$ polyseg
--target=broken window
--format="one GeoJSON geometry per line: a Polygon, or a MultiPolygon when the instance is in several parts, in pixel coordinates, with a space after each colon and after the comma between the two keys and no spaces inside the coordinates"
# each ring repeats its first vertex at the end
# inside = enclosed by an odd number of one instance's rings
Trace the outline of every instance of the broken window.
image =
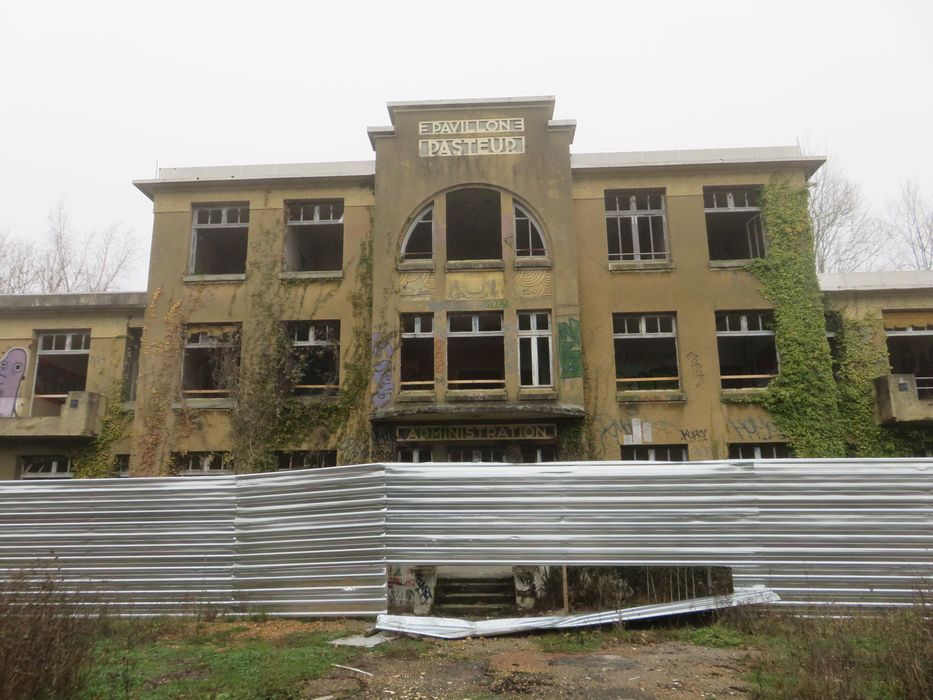
{"type": "Polygon", "coordinates": [[[117,476],[122,478],[129,477],[130,455],[131,454],[123,453],[114,455],[114,470],[117,476]]]}
{"type": "Polygon", "coordinates": [[[606,191],[605,198],[606,222],[609,260],[625,262],[667,260],[669,256],[667,241],[665,214],[665,194],[660,191],[606,191]]]}
{"type": "Polygon", "coordinates": [[[474,390],[499,389],[505,388],[504,363],[504,337],[501,312],[480,312],[476,313],[449,313],[448,318],[447,361],[447,381],[449,389],[474,390]]]}
{"type": "Polygon", "coordinates": [[[538,224],[521,206],[514,204],[514,211],[516,256],[521,257],[543,257],[548,254],[538,224]]]}
{"type": "Polygon", "coordinates": [[[326,321],[292,321],[286,323],[286,331],[292,343],[291,370],[294,393],[308,395],[323,394],[332,395],[338,391],[339,385],[340,353],[340,322],[336,320],[326,321]]]}
{"type": "Polygon", "coordinates": [[[18,458],[20,478],[25,480],[32,479],[55,479],[72,478],[72,468],[71,459],[62,455],[27,455],[18,458]]]}
{"type": "Polygon", "coordinates": [[[500,447],[493,446],[489,447],[451,447],[448,451],[448,462],[471,463],[500,462],[505,462],[505,447],[500,447]]]}
{"type": "Polygon", "coordinates": [[[435,373],[433,313],[424,314],[401,314],[401,355],[400,364],[401,372],[400,391],[424,390],[433,390],[435,373]]]}
{"type": "Polygon", "coordinates": [[[231,472],[233,468],[229,453],[218,451],[193,451],[182,453],[173,453],[172,458],[175,469],[181,476],[193,476],[231,472]]]}
{"type": "Polygon", "coordinates": [[[625,461],[653,461],[676,462],[687,461],[687,447],[684,445],[675,445],[626,445],[621,447],[621,459],[625,461]]]}
{"type": "Polygon", "coordinates": [[[182,373],[182,394],[184,398],[227,398],[236,384],[239,364],[240,346],[239,326],[231,324],[188,326],[185,331],[182,373]]]}
{"type": "Polygon", "coordinates": [[[710,260],[743,260],[766,257],[766,238],[761,216],[760,197],[760,188],[756,187],[746,188],[704,188],[704,202],[710,260]]]}
{"type": "Polygon", "coordinates": [[[451,261],[474,260],[502,260],[501,200],[499,191],[486,188],[463,188],[446,193],[447,258],[451,261]]]}
{"type": "Polygon", "coordinates": [[[676,390],[680,389],[675,316],[671,314],[613,314],[613,330],[617,387],[619,391],[676,390]]]}
{"type": "Polygon", "coordinates": [[[407,233],[402,246],[402,261],[425,260],[431,260],[433,256],[433,203],[421,212],[407,233]]]}
{"type": "Polygon", "coordinates": [[[398,461],[406,463],[416,463],[429,462],[433,461],[433,451],[431,447],[400,447],[398,450],[398,461]]]}
{"type": "Polygon", "coordinates": [[[884,312],[884,322],[889,361],[893,374],[910,374],[915,376],[918,398],[926,400],[933,399],[933,317],[927,318],[928,314],[921,312],[884,312]]]}
{"type": "Polygon", "coordinates": [[[124,360],[123,383],[122,389],[123,393],[122,400],[129,402],[136,400],[137,386],[142,335],[142,328],[129,328],[127,333],[124,360]]]}
{"type": "Polygon", "coordinates": [[[37,344],[37,364],[34,388],[33,416],[49,416],[58,415],[69,391],[85,391],[87,378],[90,343],[90,332],[86,330],[79,331],[63,331],[39,334],[37,344]]]}
{"type": "Polygon", "coordinates": [[[545,445],[543,446],[523,446],[521,449],[522,463],[544,463],[553,462],[557,460],[556,447],[551,445],[545,445]]]}
{"type": "Polygon", "coordinates": [[[778,372],[778,360],[776,351],[773,327],[773,313],[769,311],[716,311],[716,330],[720,367],[721,385],[723,389],[764,387],[778,372]]]}
{"type": "Polygon", "coordinates": [[[729,459],[780,459],[789,458],[793,456],[789,447],[786,443],[733,443],[728,445],[728,453],[729,459]]]}
{"type": "Polygon", "coordinates": [[[550,316],[549,312],[518,312],[518,333],[520,376],[520,385],[524,387],[547,387],[552,385],[551,366],[551,337],[550,316]]]}
{"type": "Polygon", "coordinates": [[[337,454],[335,450],[303,450],[299,451],[277,451],[278,470],[308,469],[329,467],[333,467],[337,465],[337,454]]]}
{"type": "Polygon", "coordinates": [[[244,274],[246,268],[249,215],[250,211],[248,205],[236,204],[232,205],[200,206],[194,208],[194,219],[191,270],[191,274],[244,274]]]}
{"type": "Polygon", "coordinates": [[[344,205],[342,200],[295,202],[286,204],[287,220],[285,243],[285,270],[290,271],[306,271],[317,272],[342,270],[343,254],[343,237],[344,205]]]}

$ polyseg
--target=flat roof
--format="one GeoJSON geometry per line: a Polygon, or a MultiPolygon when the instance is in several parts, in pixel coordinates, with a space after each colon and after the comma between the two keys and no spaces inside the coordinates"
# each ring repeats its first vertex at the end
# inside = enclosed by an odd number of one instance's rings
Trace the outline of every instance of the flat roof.
{"type": "Polygon", "coordinates": [[[823,156],[804,156],[797,145],[787,146],[666,150],[650,151],[587,153],[571,154],[571,166],[573,170],[631,169],[636,168],[756,164],[773,164],[798,165],[804,168],[809,176],[819,168],[827,159],[823,156]]]}
{"type": "Polygon", "coordinates": [[[44,294],[0,295],[0,312],[35,312],[69,310],[67,311],[116,310],[121,309],[142,311],[146,308],[148,301],[148,293],[144,291],[131,292],[68,293],[60,294],[44,294]]]}
{"type": "Polygon", "coordinates": [[[866,292],[892,290],[933,289],[933,271],[889,271],[867,272],[825,273],[818,275],[821,290],[827,293],[866,292]]]}

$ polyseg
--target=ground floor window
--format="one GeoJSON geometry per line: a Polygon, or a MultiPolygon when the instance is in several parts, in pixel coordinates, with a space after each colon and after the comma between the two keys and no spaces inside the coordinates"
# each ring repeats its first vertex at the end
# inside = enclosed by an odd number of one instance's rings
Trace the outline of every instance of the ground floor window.
{"type": "Polygon", "coordinates": [[[452,447],[448,449],[448,461],[463,463],[506,462],[506,451],[505,447],[495,446],[487,446],[485,447],[475,446],[469,447],[452,447]]]}
{"type": "Polygon", "coordinates": [[[59,479],[72,477],[72,466],[70,458],[62,455],[26,455],[18,458],[20,478],[25,480],[34,479],[59,479]]]}
{"type": "Polygon", "coordinates": [[[430,447],[401,447],[398,451],[398,461],[408,463],[420,463],[433,461],[433,449],[430,447]]]}
{"type": "Polygon", "coordinates": [[[621,446],[621,459],[625,461],[663,461],[667,462],[684,461],[688,461],[687,447],[684,445],[678,445],[653,445],[621,446]]]}
{"type": "Polygon", "coordinates": [[[337,455],[336,450],[300,450],[298,451],[280,451],[276,452],[276,456],[279,470],[307,469],[329,467],[333,467],[337,465],[337,455]]]}
{"type": "Polygon", "coordinates": [[[172,453],[173,463],[178,473],[184,476],[192,476],[233,472],[229,453],[217,451],[192,451],[183,453],[172,453]]]}
{"type": "Polygon", "coordinates": [[[544,463],[557,461],[556,446],[550,445],[544,445],[542,446],[525,446],[521,448],[522,463],[544,463]]]}
{"type": "Polygon", "coordinates": [[[779,459],[793,457],[789,446],[785,443],[734,443],[728,445],[729,459],[779,459]]]}

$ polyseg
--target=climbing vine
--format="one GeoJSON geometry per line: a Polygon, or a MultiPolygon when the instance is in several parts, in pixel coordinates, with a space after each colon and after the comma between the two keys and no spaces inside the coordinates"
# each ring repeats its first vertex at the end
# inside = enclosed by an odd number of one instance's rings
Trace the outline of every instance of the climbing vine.
{"type": "Polygon", "coordinates": [[[114,443],[123,438],[132,421],[131,415],[125,412],[122,405],[123,383],[115,382],[107,398],[106,409],[102,417],[98,435],[87,444],[72,455],[72,470],[75,478],[104,478],[117,476],[117,470],[113,448],[114,443]]]}
{"type": "Polygon", "coordinates": [[[751,264],[748,269],[762,282],[762,293],[774,306],[776,346],[781,359],[780,374],[769,384],[762,397],[762,403],[770,412],[779,428],[787,435],[796,455],[802,457],[829,457],[845,455],[844,425],[840,414],[829,346],[826,339],[823,306],[814,264],[812,229],[807,207],[807,189],[773,179],[762,191],[762,216],[769,239],[768,256],[751,264]]]}

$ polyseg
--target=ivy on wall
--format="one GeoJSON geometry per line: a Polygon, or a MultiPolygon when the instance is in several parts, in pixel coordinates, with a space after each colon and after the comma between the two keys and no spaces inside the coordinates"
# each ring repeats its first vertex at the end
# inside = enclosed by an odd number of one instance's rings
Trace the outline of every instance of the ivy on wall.
{"type": "Polygon", "coordinates": [[[113,451],[113,444],[123,438],[132,421],[132,416],[124,411],[122,403],[123,382],[115,382],[106,400],[106,408],[101,420],[100,430],[97,436],[72,455],[72,470],[75,478],[105,478],[117,476],[117,468],[113,451]]]}

